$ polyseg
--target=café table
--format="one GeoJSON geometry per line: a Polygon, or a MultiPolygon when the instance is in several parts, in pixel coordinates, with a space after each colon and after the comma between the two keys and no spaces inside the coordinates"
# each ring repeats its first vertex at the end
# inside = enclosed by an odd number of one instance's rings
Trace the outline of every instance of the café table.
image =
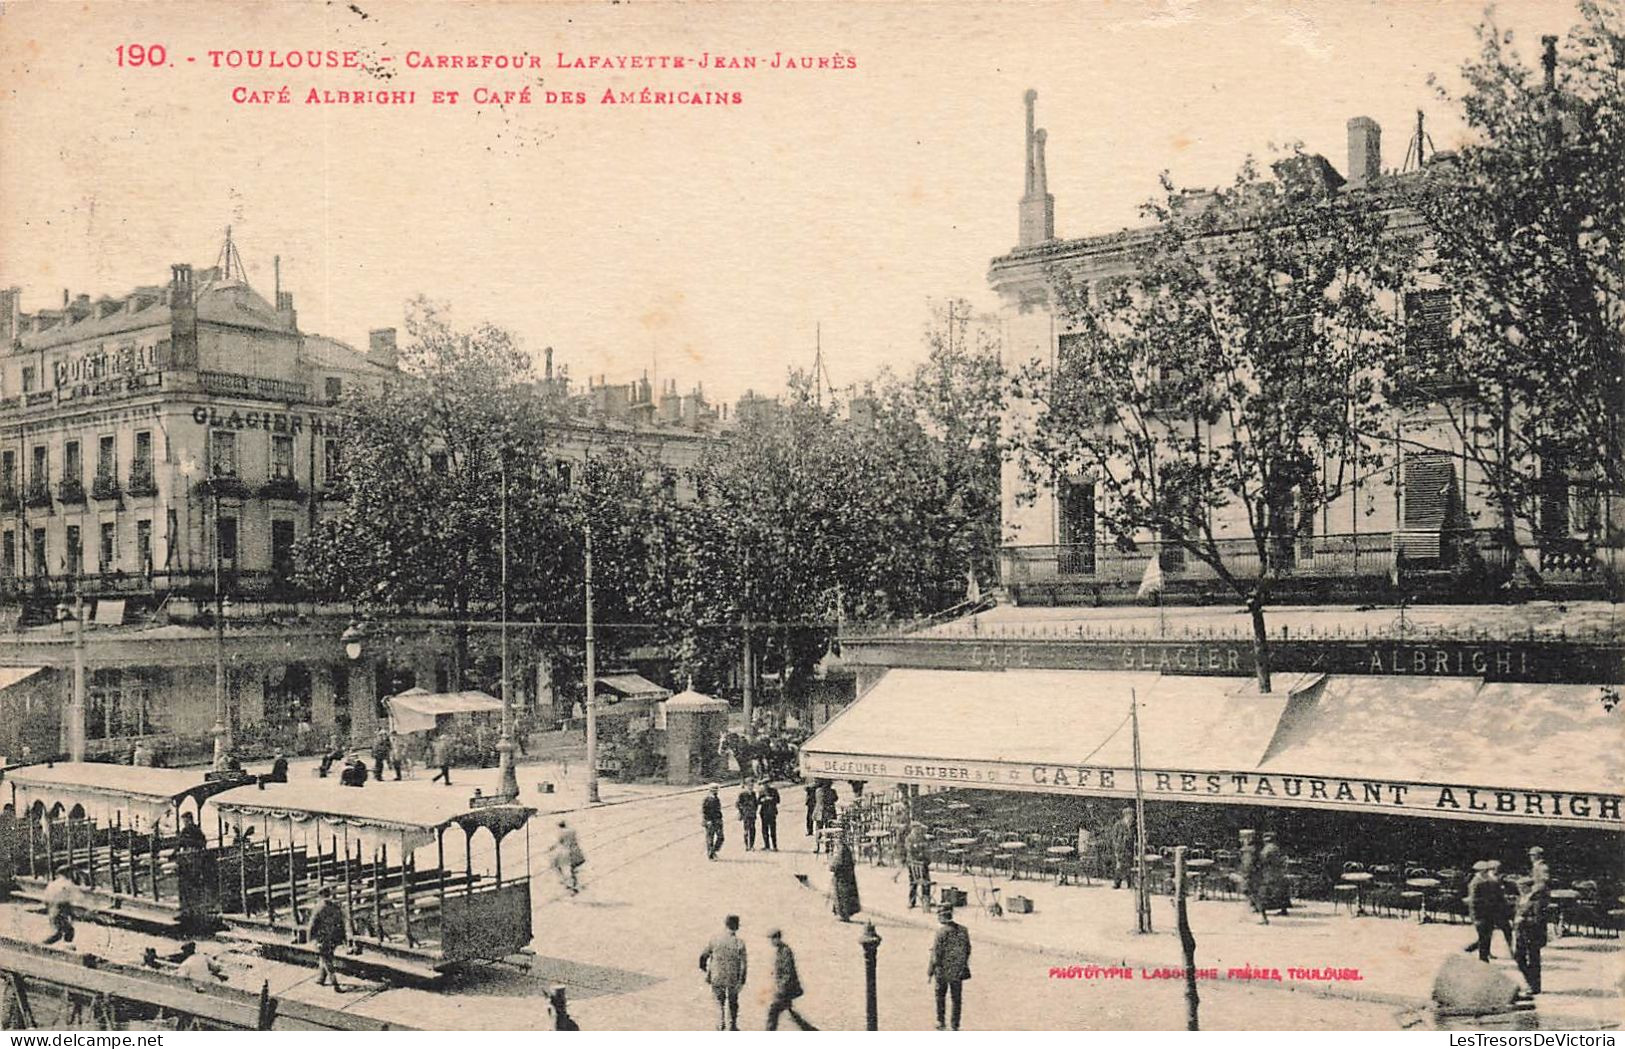
{"type": "Polygon", "coordinates": [[[957,858],[962,871],[968,862],[969,850],[978,843],[979,839],[973,836],[963,836],[950,839],[949,844],[953,847],[948,850],[948,854],[957,858]]]}
{"type": "Polygon", "coordinates": [[[1580,899],[1580,894],[1578,890],[1565,888],[1549,890],[1548,897],[1552,902],[1557,913],[1557,936],[1561,937],[1567,934],[1566,917],[1566,909],[1569,904],[1580,899]]]}
{"type": "Polygon", "coordinates": [[[1355,888],[1355,902],[1356,906],[1354,916],[1365,916],[1366,913],[1363,908],[1364,894],[1364,887],[1373,880],[1374,875],[1368,872],[1360,871],[1342,873],[1341,880],[1353,884],[1355,888]]]}
{"type": "Polygon", "coordinates": [[[1194,858],[1185,860],[1185,866],[1197,884],[1199,900],[1206,900],[1205,894],[1206,876],[1209,869],[1215,864],[1211,858],[1194,858]]]}
{"type": "Polygon", "coordinates": [[[1010,864],[1010,875],[1013,880],[1017,875],[1016,866],[1022,854],[1027,848],[1025,841],[1007,840],[999,843],[999,848],[1008,856],[1010,864]]]}
{"type": "Polygon", "coordinates": [[[881,867],[885,866],[883,854],[885,843],[894,838],[894,832],[886,830],[871,830],[864,834],[865,849],[871,856],[876,866],[881,867]]]}
{"type": "Polygon", "coordinates": [[[1421,902],[1418,914],[1419,924],[1429,922],[1428,909],[1428,893],[1442,885],[1440,879],[1429,877],[1415,877],[1406,879],[1405,884],[1414,889],[1420,890],[1420,896],[1421,902]]]}

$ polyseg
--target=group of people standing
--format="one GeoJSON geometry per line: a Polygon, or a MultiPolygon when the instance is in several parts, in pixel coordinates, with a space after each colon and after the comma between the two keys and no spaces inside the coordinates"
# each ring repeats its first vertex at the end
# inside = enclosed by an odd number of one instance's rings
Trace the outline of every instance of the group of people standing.
{"type": "Polygon", "coordinates": [[[1551,872],[1540,845],[1529,848],[1530,873],[1514,879],[1517,894],[1515,902],[1508,897],[1506,881],[1501,876],[1501,860],[1485,859],[1474,864],[1475,873],[1467,888],[1467,904],[1476,932],[1475,939],[1464,948],[1467,953],[1476,951],[1480,960],[1486,962],[1492,958],[1491,947],[1494,934],[1499,929],[1531,995],[1540,994],[1542,986],[1541,953],[1547,941],[1547,906],[1549,902],[1551,872]]]}
{"type": "Polygon", "coordinates": [[[754,851],[758,838],[758,822],[760,827],[760,838],[763,850],[778,851],[777,817],[781,801],[780,793],[769,780],[756,784],[747,779],[736,799],[736,811],[742,826],[742,834],[746,851],[754,851]]]}
{"type": "MultiPolygon", "coordinates": [[[[939,925],[930,949],[927,975],[933,986],[938,1030],[961,1028],[964,982],[970,978],[971,943],[968,931],[955,921],[952,907],[941,907],[938,912],[939,925]]],[[[699,964],[718,1008],[718,1031],[738,1031],[739,997],[748,979],[748,950],[739,933],[741,923],[737,914],[725,917],[723,932],[710,940],[699,955],[699,964]]],[[[781,1018],[786,1015],[803,1030],[817,1030],[795,1007],[796,1000],[805,994],[792,948],[785,942],[781,929],[771,929],[766,936],[773,951],[772,990],[765,1025],[766,1030],[777,1030],[781,1018]]]]}

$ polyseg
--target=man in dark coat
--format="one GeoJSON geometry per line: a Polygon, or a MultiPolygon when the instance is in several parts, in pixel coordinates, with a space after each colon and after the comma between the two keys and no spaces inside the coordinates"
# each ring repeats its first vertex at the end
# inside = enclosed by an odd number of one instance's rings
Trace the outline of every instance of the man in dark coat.
{"type": "Polygon", "coordinates": [[[1284,916],[1290,904],[1290,884],[1287,879],[1285,857],[1271,832],[1266,832],[1263,837],[1263,846],[1258,855],[1258,866],[1260,870],[1260,907],[1267,921],[1267,912],[1273,910],[1284,916]]]}
{"type": "Polygon", "coordinates": [[[1468,953],[1476,950],[1481,961],[1488,962],[1491,957],[1491,942],[1495,930],[1504,924],[1509,924],[1506,913],[1507,903],[1503,887],[1488,860],[1475,864],[1476,874],[1468,885],[1467,898],[1469,912],[1477,934],[1475,940],[1463,949],[1468,953]]]}
{"type": "Polygon", "coordinates": [[[347,939],[346,919],[342,910],[334,900],[332,887],[323,887],[320,891],[321,903],[311,917],[308,928],[308,940],[316,947],[318,954],[318,985],[325,985],[331,979],[335,993],[343,993],[335,967],[334,958],[336,951],[347,939]]]}
{"type": "Polygon", "coordinates": [[[198,825],[192,813],[188,812],[182,814],[180,827],[177,833],[175,851],[200,851],[207,848],[207,841],[204,833],[198,825]]]}
{"type": "Polygon", "coordinates": [[[818,788],[817,809],[814,825],[815,840],[814,851],[819,852],[821,831],[835,826],[838,818],[838,800],[834,785],[826,781],[818,788]]]}
{"type": "Polygon", "coordinates": [[[777,1030],[780,1017],[787,1012],[793,1022],[803,1030],[817,1029],[802,1017],[794,1007],[794,1001],[804,993],[799,977],[794,955],[790,947],[784,943],[780,930],[774,929],[767,934],[774,951],[773,974],[773,997],[769,1007],[765,1027],[769,1031],[777,1030]]]}
{"type": "Polygon", "coordinates": [[[1520,892],[1513,921],[1516,938],[1513,956],[1531,995],[1540,994],[1542,985],[1541,966],[1541,952],[1547,940],[1546,905],[1548,897],[1547,882],[1521,878],[1520,892]]]}
{"type": "Polygon", "coordinates": [[[781,799],[779,791],[770,783],[765,783],[758,792],[758,807],[757,812],[760,823],[761,838],[764,849],[778,851],[777,826],[777,817],[781,799]]]}
{"type": "Polygon", "coordinates": [[[736,811],[742,826],[742,835],[746,852],[754,850],[756,834],[756,820],[758,801],[750,782],[746,780],[736,800],[736,811]]]}
{"type": "Polygon", "coordinates": [[[806,835],[810,837],[814,833],[819,791],[819,784],[816,780],[807,784],[804,789],[806,802],[806,835]]]}
{"type": "Polygon", "coordinates": [[[1130,882],[1133,868],[1132,858],[1136,842],[1136,835],[1134,823],[1134,809],[1122,808],[1120,821],[1112,824],[1106,834],[1106,843],[1112,867],[1113,888],[1121,888],[1125,882],[1130,882]]]}
{"type": "Polygon", "coordinates": [[[384,768],[391,755],[391,743],[387,728],[380,728],[373,742],[371,753],[374,760],[373,773],[376,780],[380,781],[384,780],[384,768]]]}
{"type": "Polygon", "coordinates": [[[431,749],[431,761],[439,769],[430,782],[444,781],[447,786],[451,785],[449,770],[452,758],[450,740],[445,734],[436,736],[431,749]]]}
{"type": "Polygon", "coordinates": [[[708,860],[714,860],[724,842],[723,825],[723,813],[717,787],[712,786],[702,803],[702,824],[704,828],[708,860]]]}
{"type": "Polygon", "coordinates": [[[962,983],[971,977],[969,962],[972,949],[968,931],[953,920],[954,911],[950,906],[938,909],[939,928],[931,948],[928,976],[934,983],[937,1029],[942,1030],[947,1027],[946,1000],[951,997],[952,1004],[951,1025],[953,1030],[959,1030],[962,1010],[962,983]]]}

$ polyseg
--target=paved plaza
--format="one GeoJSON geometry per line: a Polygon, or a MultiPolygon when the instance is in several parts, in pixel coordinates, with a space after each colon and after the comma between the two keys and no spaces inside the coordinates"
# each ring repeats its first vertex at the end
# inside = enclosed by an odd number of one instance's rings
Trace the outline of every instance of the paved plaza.
{"type": "MultiPolygon", "coordinates": [[[[407,1025],[437,1028],[525,1029],[551,1026],[542,992],[557,983],[569,988],[573,1014],[585,1029],[707,1029],[716,1017],[696,957],[728,913],[739,914],[753,969],[742,1003],[742,1027],[759,1029],[765,1017],[771,955],[765,934],[777,926],[796,953],[807,994],[797,1005],[823,1029],[861,1029],[865,1021],[861,920],[873,920],[880,935],[878,987],[881,1028],[928,1029],[936,1022],[925,963],[935,920],[906,908],[906,879],[895,866],[859,865],[864,911],[857,922],[843,925],[829,911],[824,857],[810,854],[799,787],[784,790],[781,853],[743,852],[727,787],[728,839],[717,863],[704,859],[697,790],[604,783],[602,805],[584,810],[584,782],[576,768],[546,761],[519,767],[523,801],[543,811],[532,824],[535,957],[529,971],[486,965],[449,980],[440,992],[361,982],[345,996],[315,985],[313,970],[232,950],[223,954],[233,985],[320,1004],[407,1025]],[[557,812],[578,828],[587,858],[584,893],[572,898],[557,886],[545,861],[557,812]],[[543,780],[556,784],[551,795],[537,791],[543,780]]],[[[971,906],[959,914],[974,940],[973,978],[966,986],[965,1027],[973,1029],[1179,1029],[1185,1025],[1182,981],[1146,978],[1142,971],[1180,964],[1169,900],[1155,900],[1153,936],[1132,933],[1132,900],[1127,891],[1025,880],[999,884],[1003,896],[1019,891],[1035,899],[1035,914],[993,918],[971,906]],[[1091,964],[1128,968],[1134,978],[1089,976],[1091,964]]],[[[1208,1030],[1269,1027],[1383,1030],[1425,1025],[1428,989],[1440,961],[1471,937],[1466,927],[1331,914],[1328,904],[1310,904],[1261,931],[1236,901],[1193,901],[1198,967],[1279,969],[1283,981],[1203,980],[1201,1020],[1208,1030]],[[1285,978],[1289,969],[1359,969],[1357,983],[1285,978]]],[[[1545,953],[1548,988],[1537,1015],[1542,1026],[1617,1026],[1620,1016],[1620,941],[1561,937],[1545,953]]],[[[79,950],[134,961],[153,937],[88,922],[81,925],[79,950]]],[[[0,908],[6,934],[37,940],[47,931],[44,916],[17,905],[0,908]]],[[[496,770],[454,770],[455,789],[494,789],[496,770]]],[[[444,791],[424,775],[401,783],[368,784],[367,790],[444,791]]],[[[972,889],[969,877],[943,873],[941,881],[972,889]]]]}

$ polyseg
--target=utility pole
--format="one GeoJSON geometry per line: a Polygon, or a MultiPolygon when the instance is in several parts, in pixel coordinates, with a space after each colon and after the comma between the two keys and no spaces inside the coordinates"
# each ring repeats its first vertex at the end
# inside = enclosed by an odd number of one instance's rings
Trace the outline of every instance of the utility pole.
{"type": "Polygon", "coordinates": [[[753,736],[753,667],[750,614],[750,563],[748,547],[743,558],[745,572],[744,581],[743,639],[742,654],[744,735],[747,740],[753,736]]]}
{"type": "Polygon", "coordinates": [[[597,738],[595,684],[596,673],[595,646],[596,642],[593,605],[593,549],[591,520],[589,515],[585,527],[585,696],[587,787],[587,802],[594,804],[600,801],[597,768],[597,738]]]}
{"type": "Polygon", "coordinates": [[[1149,887],[1147,883],[1147,847],[1138,709],[1136,692],[1131,690],[1132,744],[1135,797],[1135,831],[1136,865],[1135,893],[1138,933],[1147,934],[1152,933],[1152,926],[1149,887]]]}

